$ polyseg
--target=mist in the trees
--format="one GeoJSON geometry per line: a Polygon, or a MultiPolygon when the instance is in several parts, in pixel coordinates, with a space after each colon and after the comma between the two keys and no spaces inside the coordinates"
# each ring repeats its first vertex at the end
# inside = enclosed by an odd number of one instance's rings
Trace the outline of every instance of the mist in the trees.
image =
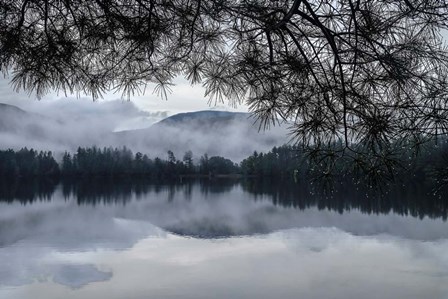
{"type": "Polygon", "coordinates": [[[169,149],[179,158],[188,150],[201,155],[205,153],[224,156],[238,162],[254,151],[266,151],[275,146],[281,145],[289,140],[287,133],[286,126],[273,128],[269,131],[259,132],[259,124],[247,113],[240,113],[213,111],[208,111],[192,113],[190,119],[177,118],[175,114],[165,122],[159,122],[168,117],[166,112],[149,112],[140,110],[131,102],[125,102],[118,100],[93,103],[86,99],[69,99],[63,104],[60,100],[39,103],[43,106],[33,105],[25,106],[21,109],[11,105],[0,105],[0,129],[1,149],[11,148],[17,150],[26,147],[38,150],[49,150],[53,152],[55,157],[61,157],[65,151],[74,152],[79,147],[121,147],[125,146],[135,152],[141,152],[151,156],[164,156],[169,149]]]}

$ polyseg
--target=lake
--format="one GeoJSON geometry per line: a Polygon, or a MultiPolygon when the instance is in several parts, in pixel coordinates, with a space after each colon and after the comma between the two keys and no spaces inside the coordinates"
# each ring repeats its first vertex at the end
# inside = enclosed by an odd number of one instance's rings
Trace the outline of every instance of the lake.
{"type": "Polygon", "coordinates": [[[280,298],[353,299],[387,298],[448,299],[448,199],[443,195],[433,196],[416,187],[377,196],[343,189],[318,195],[311,186],[301,183],[228,179],[196,180],[157,183],[143,180],[104,180],[87,179],[60,183],[50,181],[0,182],[0,299],[105,298],[111,299],[182,298],[280,298]]]}

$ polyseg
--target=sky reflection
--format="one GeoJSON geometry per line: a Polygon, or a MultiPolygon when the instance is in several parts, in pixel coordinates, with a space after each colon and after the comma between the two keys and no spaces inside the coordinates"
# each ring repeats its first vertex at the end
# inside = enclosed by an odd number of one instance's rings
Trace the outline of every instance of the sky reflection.
{"type": "MultiPolygon", "coordinates": [[[[108,281],[85,284],[82,280],[77,287],[66,283],[60,283],[64,279],[71,279],[67,275],[45,282],[35,283],[16,289],[14,294],[29,295],[33,294],[39,297],[8,297],[16,298],[195,298],[354,298],[446,298],[448,273],[448,240],[429,242],[401,239],[389,236],[377,237],[355,236],[334,228],[302,228],[282,231],[265,235],[238,237],[223,239],[199,239],[183,237],[170,234],[162,237],[152,237],[143,239],[126,251],[100,251],[79,253],[78,259],[95,260],[98,265],[106,265],[111,276],[108,281]]],[[[60,253],[57,261],[70,260],[74,257],[69,253],[60,253]]],[[[103,277],[96,276],[96,281],[101,281],[103,277]]]]}
{"type": "Polygon", "coordinates": [[[130,194],[125,203],[111,202],[92,205],[78,202],[77,197],[64,197],[59,188],[49,201],[35,201],[23,206],[20,202],[0,203],[0,298],[38,299],[65,298],[246,298],[394,298],[424,298],[447,299],[448,288],[448,223],[440,219],[418,218],[395,214],[364,214],[355,209],[344,213],[312,207],[301,210],[273,204],[268,195],[259,196],[254,200],[253,195],[236,185],[211,192],[198,185],[190,185],[187,193],[184,187],[152,189],[142,195],[130,194]]]}

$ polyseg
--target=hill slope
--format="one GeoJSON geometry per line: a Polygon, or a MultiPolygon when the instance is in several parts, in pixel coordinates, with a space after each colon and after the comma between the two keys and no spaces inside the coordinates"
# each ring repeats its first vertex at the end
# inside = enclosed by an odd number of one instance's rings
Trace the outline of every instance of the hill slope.
{"type": "MultiPolygon", "coordinates": [[[[63,119],[59,120],[28,112],[14,106],[0,103],[0,149],[11,148],[18,149],[22,147],[34,148],[38,150],[50,150],[60,154],[66,151],[74,152],[78,146],[119,147],[126,146],[135,152],[139,151],[153,157],[158,156],[165,159],[168,150],[172,150],[178,159],[182,159],[183,155],[186,151],[191,150],[197,159],[206,152],[209,156],[220,155],[238,162],[255,151],[266,151],[277,145],[281,145],[287,141],[287,130],[283,127],[275,127],[267,131],[259,131],[259,126],[249,113],[240,113],[220,111],[202,111],[177,114],[164,119],[148,128],[114,133],[106,130],[104,126],[89,126],[89,122],[82,119],[78,120],[79,115],[73,115],[72,119],[63,119]]],[[[97,123],[101,121],[101,115],[99,115],[97,123]]]]}
{"type": "Polygon", "coordinates": [[[30,147],[47,149],[46,145],[48,140],[51,139],[52,134],[52,130],[58,126],[58,122],[54,120],[46,118],[38,114],[25,111],[15,106],[0,103],[0,148],[11,148],[30,147]]]}
{"type": "Polygon", "coordinates": [[[21,109],[17,107],[11,105],[0,103],[0,132],[15,131],[19,128],[23,126],[24,121],[29,117],[28,113],[21,109]]]}
{"type": "Polygon", "coordinates": [[[185,151],[190,150],[198,157],[206,152],[210,155],[220,155],[238,162],[255,151],[266,151],[277,145],[287,142],[287,131],[285,127],[274,127],[266,131],[259,131],[259,125],[251,118],[249,113],[240,113],[220,111],[199,111],[195,112],[176,114],[161,121],[146,129],[122,132],[118,133],[120,139],[126,144],[132,145],[136,148],[149,148],[161,155],[165,155],[167,150],[172,150],[180,159],[185,151]]]}

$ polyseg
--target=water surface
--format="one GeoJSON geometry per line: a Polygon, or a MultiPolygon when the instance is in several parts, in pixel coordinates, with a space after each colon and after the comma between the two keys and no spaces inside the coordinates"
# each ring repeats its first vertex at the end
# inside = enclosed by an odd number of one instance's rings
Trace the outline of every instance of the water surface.
{"type": "Polygon", "coordinates": [[[116,180],[112,181],[84,180],[59,184],[49,181],[16,182],[0,185],[0,298],[136,298],[345,298],[427,298],[448,299],[448,245],[447,200],[443,196],[433,197],[417,190],[401,191],[401,199],[394,195],[370,197],[354,192],[341,192],[329,195],[312,195],[306,186],[289,183],[225,180],[188,181],[158,184],[145,181],[116,180]]]}

